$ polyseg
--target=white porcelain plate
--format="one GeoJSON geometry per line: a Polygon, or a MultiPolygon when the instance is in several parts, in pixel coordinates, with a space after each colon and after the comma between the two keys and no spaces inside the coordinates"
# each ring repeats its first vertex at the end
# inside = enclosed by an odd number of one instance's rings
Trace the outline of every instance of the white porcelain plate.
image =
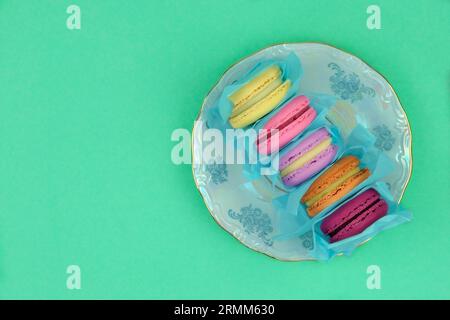
{"type": "MultiPolygon", "coordinates": [[[[407,185],[411,172],[411,133],[407,118],[393,89],[385,78],[357,57],[331,46],[318,43],[293,43],[273,46],[262,50],[242,60],[227,70],[205,99],[197,120],[205,120],[204,110],[215,104],[225,86],[240,78],[261,60],[285,56],[294,51],[301,60],[304,72],[300,82],[300,92],[319,92],[334,95],[339,100],[326,117],[341,129],[342,134],[348,133],[357,121],[365,123],[376,138],[376,147],[386,153],[396,164],[396,170],[384,179],[388,185],[394,198],[399,202],[407,185]]],[[[273,190],[266,179],[260,179],[253,182],[256,193],[240,187],[244,183],[241,165],[209,164],[198,164],[202,154],[202,133],[205,129],[205,121],[195,122],[192,136],[193,174],[196,185],[204,199],[205,204],[217,223],[241,242],[250,248],[278,259],[295,261],[312,259],[308,254],[308,250],[313,246],[311,233],[286,241],[273,241],[271,236],[277,234],[278,223],[272,203],[272,199],[282,194],[282,190],[273,190]]]]}

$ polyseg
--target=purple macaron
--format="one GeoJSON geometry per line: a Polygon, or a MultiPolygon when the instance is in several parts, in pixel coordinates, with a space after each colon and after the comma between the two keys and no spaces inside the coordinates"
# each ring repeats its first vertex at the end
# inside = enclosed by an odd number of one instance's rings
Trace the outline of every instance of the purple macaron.
{"type": "Polygon", "coordinates": [[[323,233],[330,237],[330,244],[356,235],[362,232],[376,221],[387,214],[388,210],[388,205],[384,199],[382,199],[377,191],[373,189],[369,189],[350,200],[337,209],[326,218],[323,221],[320,227],[323,233]]]}
{"type": "Polygon", "coordinates": [[[325,140],[331,140],[330,134],[326,128],[321,128],[300,141],[300,143],[280,158],[280,170],[283,183],[288,186],[296,186],[307,180],[319,172],[332,162],[336,155],[338,147],[331,143],[327,144],[325,140]],[[308,160],[302,165],[284,174],[283,173],[287,167],[303,157],[308,160]],[[311,155],[315,155],[310,160],[311,155]]]}

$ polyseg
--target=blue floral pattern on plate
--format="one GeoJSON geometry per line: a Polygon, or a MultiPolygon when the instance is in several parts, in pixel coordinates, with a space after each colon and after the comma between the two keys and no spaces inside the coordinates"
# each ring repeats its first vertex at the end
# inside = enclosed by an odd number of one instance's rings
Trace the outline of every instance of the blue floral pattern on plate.
{"type": "Polygon", "coordinates": [[[334,93],[344,100],[349,100],[352,102],[354,102],[362,99],[364,94],[373,97],[375,96],[375,89],[365,86],[360,80],[358,75],[354,72],[347,74],[338,64],[334,63],[329,63],[327,66],[336,72],[329,78],[330,82],[330,87],[334,93]]]}
{"type": "Polygon", "coordinates": [[[375,146],[379,149],[383,151],[390,151],[392,148],[395,142],[395,138],[392,134],[392,133],[389,129],[385,124],[384,124],[376,126],[372,130],[376,138],[375,146]]]}
{"type": "Polygon", "coordinates": [[[302,241],[302,246],[308,250],[313,250],[314,246],[313,236],[313,232],[311,231],[309,231],[306,233],[299,237],[302,241]]]}
{"type": "MultiPolygon", "coordinates": [[[[204,131],[208,126],[205,121],[208,111],[216,104],[225,86],[239,78],[261,59],[271,59],[293,52],[301,58],[306,70],[314,70],[319,72],[305,72],[301,82],[305,92],[322,92],[332,94],[337,98],[337,102],[351,107],[350,113],[355,119],[351,120],[346,108],[336,108],[336,113],[342,117],[341,122],[350,132],[359,117],[366,119],[366,125],[376,141],[376,137],[373,129],[377,126],[384,124],[389,128],[395,141],[390,151],[381,151],[395,162],[395,172],[384,181],[390,185],[393,199],[399,202],[410,177],[411,159],[410,155],[411,135],[407,118],[393,89],[381,75],[356,57],[326,45],[308,43],[279,45],[262,50],[230,68],[212,89],[204,101],[198,118],[199,122],[194,123],[192,145],[193,169],[195,182],[211,214],[217,222],[221,226],[241,242],[250,248],[281,260],[298,261],[314,259],[316,230],[305,230],[298,236],[288,240],[278,241],[273,237],[279,234],[280,225],[273,220],[278,216],[272,203],[268,201],[272,194],[268,195],[267,185],[262,181],[251,184],[259,189],[250,190],[239,187],[248,179],[242,176],[238,166],[205,166],[213,162],[203,163],[204,146],[202,142],[204,131]],[[246,222],[256,218],[245,217],[245,212],[254,210],[259,207],[262,212],[268,215],[266,222],[246,222]],[[268,241],[273,240],[273,245],[267,245],[257,234],[268,241]]],[[[389,149],[389,144],[380,143],[379,145],[389,149]]],[[[388,137],[383,140],[389,141],[388,137]]]]}
{"type": "Polygon", "coordinates": [[[205,167],[206,172],[208,172],[211,178],[211,181],[216,185],[226,182],[228,177],[228,171],[226,165],[227,164],[222,164],[214,162],[215,163],[207,164],[205,167]]]}
{"type": "Polygon", "coordinates": [[[251,204],[248,206],[240,208],[240,212],[236,212],[231,209],[228,210],[228,214],[230,218],[237,220],[241,223],[244,229],[247,234],[255,234],[268,246],[272,246],[273,242],[269,235],[273,230],[270,218],[267,213],[263,213],[261,209],[257,208],[253,208],[251,204]]]}

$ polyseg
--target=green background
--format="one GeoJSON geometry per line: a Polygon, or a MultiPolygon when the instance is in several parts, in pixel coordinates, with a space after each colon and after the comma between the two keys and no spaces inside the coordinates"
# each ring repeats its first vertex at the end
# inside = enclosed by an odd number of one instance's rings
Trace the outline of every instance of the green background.
{"type": "Polygon", "coordinates": [[[450,298],[449,219],[449,127],[450,45],[449,0],[272,1],[254,0],[200,1],[30,0],[24,1],[0,0],[0,298],[287,298],[450,298]],[[221,229],[210,216],[194,184],[189,164],[178,166],[171,163],[171,133],[176,128],[191,128],[204,97],[226,68],[239,59],[273,43],[303,41],[327,42],[359,56],[387,77],[395,88],[407,113],[413,132],[413,175],[402,203],[413,211],[414,221],[383,233],[359,249],[349,258],[337,258],[328,263],[311,262],[293,263],[280,262],[249,250],[221,229]],[[82,290],[66,290],[66,267],[72,264],[80,265],[82,272],[82,290]],[[366,6],[376,3],[381,6],[382,30],[368,30],[366,26],[366,6]],[[366,267],[372,264],[380,265],[382,272],[382,290],[366,289],[366,267]],[[78,4],[82,13],[81,30],[66,29],[67,5],[78,4]]]}

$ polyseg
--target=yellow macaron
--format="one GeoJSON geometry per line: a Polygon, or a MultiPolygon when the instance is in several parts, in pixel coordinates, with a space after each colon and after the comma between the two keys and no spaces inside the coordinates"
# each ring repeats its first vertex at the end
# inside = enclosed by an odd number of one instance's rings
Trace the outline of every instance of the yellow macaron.
{"type": "Polygon", "coordinates": [[[272,65],[258,74],[251,80],[228,97],[233,105],[232,113],[229,120],[232,127],[237,128],[242,128],[253,123],[274,109],[283,99],[287,93],[291,85],[291,81],[287,80],[283,83],[281,78],[282,72],[278,65],[272,65]]]}

